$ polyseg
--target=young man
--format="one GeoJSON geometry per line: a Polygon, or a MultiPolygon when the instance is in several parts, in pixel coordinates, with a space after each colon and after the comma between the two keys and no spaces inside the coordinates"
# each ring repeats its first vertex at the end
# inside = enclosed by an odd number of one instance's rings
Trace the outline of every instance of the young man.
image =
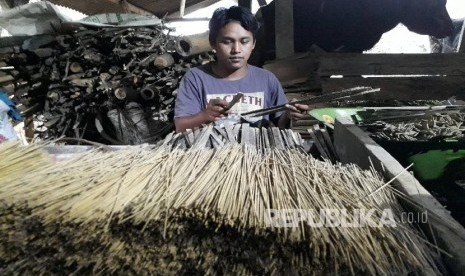
{"type": "MultiPolygon", "coordinates": [[[[255,35],[259,25],[252,13],[247,9],[235,6],[228,9],[220,8],[215,11],[209,23],[209,41],[216,54],[216,61],[193,69],[186,73],[181,82],[178,92],[175,109],[175,123],[177,132],[220,120],[226,116],[224,109],[233,96],[240,92],[245,96],[227,112],[236,114],[288,103],[287,99],[277,78],[269,71],[247,64],[249,58],[255,46],[255,35]]],[[[288,111],[255,118],[247,118],[247,121],[259,124],[271,121],[276,125],[283,128],[289,127],[291,120],[296,121],[303,117],[308,109],[307,105],[288,105],[288,111]]]]}

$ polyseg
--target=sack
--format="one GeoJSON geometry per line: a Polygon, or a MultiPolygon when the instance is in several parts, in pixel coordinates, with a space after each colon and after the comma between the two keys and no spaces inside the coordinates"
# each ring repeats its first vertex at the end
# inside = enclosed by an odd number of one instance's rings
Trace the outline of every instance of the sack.
{"type": "Polygon", "coordinates": [[[8,114],[9,111],[10,113],[10,107],[0,100],[0,143],[1,143],[8,140],[15,140],[19,139],[11,123],[10,118],[8,114]]]}

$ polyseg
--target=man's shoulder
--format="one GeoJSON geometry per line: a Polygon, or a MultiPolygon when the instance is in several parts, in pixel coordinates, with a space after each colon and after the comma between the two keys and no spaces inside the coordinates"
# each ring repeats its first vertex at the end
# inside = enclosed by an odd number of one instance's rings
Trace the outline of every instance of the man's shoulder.
{"type": "Polygon", "coordinates": [[[275,77],[273,73],[265,69],[251,65],[247,65],[249,66],[249,70],[256,76],[254,77],[258,77],[269,78],[274,79],[275,77]]]}
{"type": "Polygon", "coordinates": [[[259,73],[263,74],[267,74],[271,73],[271,72],[265,69],[252,65],[249,64],[248,66],[249,70],[252,70],[250,71],[259,73]]]}
{"type": "Polygon", "coordinates": [[[207,65],[199,65],[201,66],[194,67],[190,69],[189,70],[185,75],[188,77],[198,77],[203,78],[206,76],[207,76],[211,75],[208,69],[207,65]]]}

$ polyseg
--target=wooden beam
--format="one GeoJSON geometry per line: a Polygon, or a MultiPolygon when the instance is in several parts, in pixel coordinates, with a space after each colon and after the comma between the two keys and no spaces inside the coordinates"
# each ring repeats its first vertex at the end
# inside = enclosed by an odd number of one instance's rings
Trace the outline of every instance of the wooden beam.
{"type": "Polygon", "coordinates": [[[323,92],[331,92],[358,86],[369,86],[375,88],[381,88],[380,92],[371,94],[366,96],[367,99],[394,100],[446,100],[452,97],[465,101],[465,78],[460,76],[446,76],[444,77],[372,77],[368,78],[356,77],[332,78],[321,78],[321,87],[323,92]]]}
{"type": "Polygon", "coordinates": [[[294,55],[294,39],[293,16],[293,0],[275,0],[275,27],[276,59],[282,59],[294,55]]]}
{"type": "MultiPolygon", "coordinates": [[[[202,1],[196,4],[189,6],[186,7],[184,13],[187,14],[188,14],[200,9],[205,8],[214,4],[221,1],[222,0],[205,0],[207,1],[202,1]]],[[[179,11],[175,11],[177,12],[170,13],[167,17],[168,18],[175,18],[180,17],[180,15],[179,11]]]]}
{"type": "Polygon", "coordinates": [[[163,20],[166,22],[191,22],[204,21],[208,21],[211,19],[207,17],[201,18],[190,18],[182,17],[184,18],[178,17],[170,17],[163,20]]]}
{"type": "MultiPolygon", "coordinates": [[[[171,0],[158,0],[154,1],[140,0],[102,0],[98,1],[84,0],[74,1],[76,0],[50,0],[50,2],[74,9],[88,15],[92,15],[102,13],[133,13],[145,15],[155,15],[160,18],[164,17],[168,14],[176,13],[175,17],[179,17],[179,12],[180,2],[171,0]]],[[[197,9],[195,6],[200,3],[204,2],[213,3],[219,2],[219,0],[186,0],[186,7],[185,14],[189,13],[197,9]]]]}
{"type": "Polygon", "coordinates": [[[124,13],[122,12],[134,13],[144,15],[153,15],[153,13],[127,2],[128,1],[112,0],[90,1],[80,1],[58,0],[49,0],[51,3],[68,7],[88,15],[91,15],[103,13],[124,13]]]}
{"type": "Polygon", "coordinates": [[[434,74],[446,75],[465,76],[465,55],[459,54],[366,54],[329,54],[320,57],[319,76],[343,75],[345,76],[364,75],[436,75],[434,74]]]}
{"type": "Polygon", "coordinates": [[[320,77],[328,77],[334,75],[354,76],[367,75],[434,75],[465,76],[465,55],[460,53],[452,54],[377,54],[327,53],[329,54],[309,55],[301,57],[293,57],[274,61],[266,64],[264,68],[273,72],[284,85],[289,84],[293,84],[306,81],[316,71],[320,77]]]}

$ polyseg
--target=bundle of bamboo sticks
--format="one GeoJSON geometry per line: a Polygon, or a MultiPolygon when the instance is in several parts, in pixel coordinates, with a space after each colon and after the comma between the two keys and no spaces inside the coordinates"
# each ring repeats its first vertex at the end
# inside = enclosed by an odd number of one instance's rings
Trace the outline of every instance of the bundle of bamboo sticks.
{"type": "Polygon", "coordinates": [[[287,149],[303,147],[304,141],[300,134],[288,129],[281,129],[277,127],[263,128],[252,127],[247,123],[242,124],[218,126],[208,125],[202,128],[197,128],[193,130],[189,129],[182,133],[172,133],[166,136],[165,139],[158,145],[168,146],[184,149],[192,148],[196,149],[211,148],[219,148],[225,145],[238,143],[250,145],[258,150],[264,151],[271,148],[287,149]]]}
{"type": "MultiPolygon", "coordinates": [[[[62,162],[31,167],[29,174],[18,174],[8,166],[20,160],[28,165],[42,159],[43,153],[40,147],[22,147],[10,144],[0,146],[0,155],[16,154],[0,167],[1,182],[0,189],[0,272],[31,273],[210,274],[238,273],[243,274],[340,274],[404,274],[412,272],[438,273],[438,255],[416,230],[398,219],[402,211],[391,188],[378,189],[385,184],[375,171],[364,171],[353,165],[333,164],[317,160],[297,149],[282,149],[274,148],[264,151],[250,145],[242,145],[235,143],[212,149],[179,149],[168,145],[157,147],[129,147],[123,150],[103,152],[96,150],[62,162]],[[312,227],[303,220],[292,227],[270,226],[270,210],[340,210],[373,209],[373,213],[369,220],[379,222],[386,207],[393,211],[396,227],[312,227]],[[21,157],[26,153],[30,155],[29,160],[21,157]]],[[[348,212],[348,220],[355,220],[355,213],[348,212]]]]}
{"type": "Polygon", "coordinates": [[[34,172],[41,170],[41,168],[49,166],[52,164],[51,160],[41,148],[39,145],[33,145],[19,149],[19,142],[10,142],[1,144],[0,143],[2,155],[1,153],[0,171],[2,172],[0,175],[0,185],[9,182],[10,178],[16,179],[22,176],[25,172],[30,171],[34,172]]]}

